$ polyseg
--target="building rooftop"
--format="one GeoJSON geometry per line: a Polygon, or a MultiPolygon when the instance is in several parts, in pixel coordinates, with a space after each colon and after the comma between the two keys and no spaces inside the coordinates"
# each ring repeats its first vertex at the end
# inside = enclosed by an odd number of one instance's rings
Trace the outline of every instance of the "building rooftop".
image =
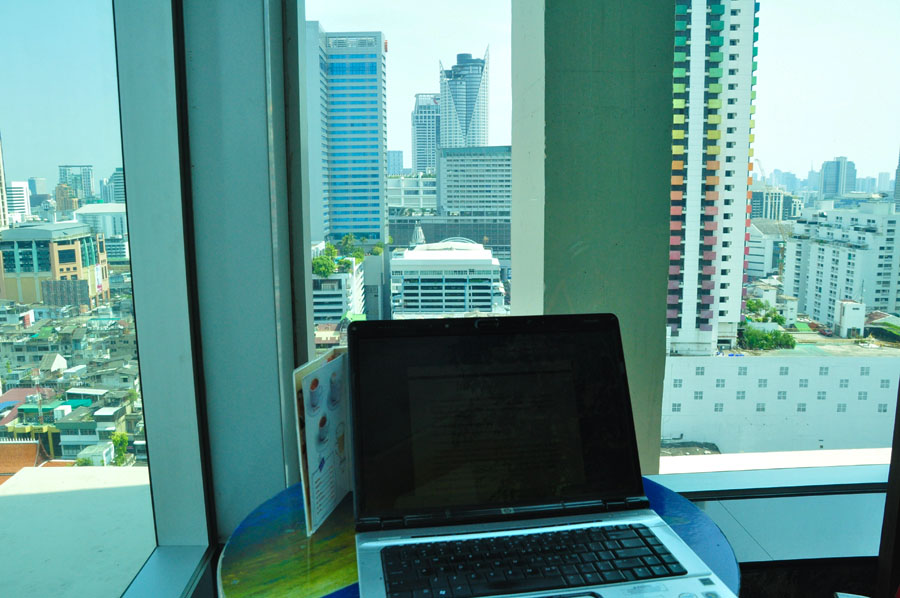
{"type": "Polygon", "coordinates": [[[97,204],[87,204],[74,211],[78,215],[97,214],[126,214],[126,205],[121,203],[99,203],[97,204]]]}
{"type": "Polygon", "coordinates": [[[37,467],[49,459],[39,441],[0,441],[0,485],[7,481],[24,467],[37,467]]]}
{"type": "Polygon", "coordinates": [[[0,233],[0,240],[7,241],[58,240],[70,238],[77,238],[91,235],[91,230],[88,225],[76,222],[59,222],[54,223],[26,224],[5,230],[0,233]]]}
{"type": "Polygon", "coordinates": [[[751,224],[757,228],[762,233],[768,235],[790,237],[793,231],[793,226],[792,222],[782,221],[778,221],[770,219],[759,218],[751,219],[751,224]]]}
{"type": "Polygon", "coordinates": [[[499,261],[492,256],[492,252],[481,244],[460,240],[449,240],[436,243],[428,243],[416,246],[405,251],[402,255],[396,256],[392,259],[402,262],[423,261],[433,262],[440,261],[485,261],[499,265],[499,261]]]}

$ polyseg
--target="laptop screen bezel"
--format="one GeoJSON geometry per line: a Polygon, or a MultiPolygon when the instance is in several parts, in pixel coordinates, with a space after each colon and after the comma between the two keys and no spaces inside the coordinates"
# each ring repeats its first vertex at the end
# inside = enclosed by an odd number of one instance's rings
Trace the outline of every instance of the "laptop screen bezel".
{"type": "MultiPolygon", "coordinates": [[[[626,441],[630,446],[624,447],[623,453],[631,457],[629,480],[622,480],[622,488],[626,489],[625,495],[614,498],[643,497],[643,490],[634,422],[618,320],[613,314],[575,314],[567,315],[432,319],[352,322],[348,329],[348,346],[353,438],[354,509],[357,525],[379,519],[383,514],[365,512],[366,490],[362,470],[364,466],[363,446],[366,432],[360,406],[361,399],[365,391],[361,388],[358,343],[364,341],[397,339],[403,337],[432,337],[489,334],[546,334],[550,332],[574,332],[592,334],[615,335],[612,344],[618,354],[614,357],[620,361],[623,378],[621,382],[628,399],[621,407],[631,422],[630,434],[625,434],[626,441]]],[[[484,509],[482,505],[470,505],[450,510],[410,512],[404,517],[412,525],[419,520],[423,526],[482,519],[488,516],[492,519],[516,518],[528,513],[539,513],[547,509],[554,510],[565,507],[560,503],[549,504],[517,505],[516,509],[484,509]]],[[[596,503],[603,503],[599,496],[596,503]]]]}

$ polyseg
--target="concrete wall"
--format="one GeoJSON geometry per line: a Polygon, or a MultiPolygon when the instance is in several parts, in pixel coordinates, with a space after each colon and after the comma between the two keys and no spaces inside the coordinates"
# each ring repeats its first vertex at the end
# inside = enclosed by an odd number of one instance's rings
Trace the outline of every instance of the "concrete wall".
{"type": "Polygon", "coordinates": [[[662,413],[662,439],[667,440],[714,443],[724,453],[832,449],[878,448],[891,447],[898,383],[896,374],[900,366],[900,356],[788,356],[782,353],[769,356],[748,356],[670,357],[667,363],[662,413]],[[673,412],[672,406],[680,403],[679,411],[673,412]],[[800,403],[804,404],[805,411],[797,411],[800,403]],[[758,404],[764,404],[764,411],[758,411],[758,404]]]}
{"type": "Polygon", "coordinates": [[[513,238],[512,287],[513,313],[545,313],[614,312],[621,322],[642,466],[645,474],[658,471],[660,411],[665,360],[665,311],[671,147],[674,2],[594,1],[542,2],[532,0],[513,3],[513,238]]]}

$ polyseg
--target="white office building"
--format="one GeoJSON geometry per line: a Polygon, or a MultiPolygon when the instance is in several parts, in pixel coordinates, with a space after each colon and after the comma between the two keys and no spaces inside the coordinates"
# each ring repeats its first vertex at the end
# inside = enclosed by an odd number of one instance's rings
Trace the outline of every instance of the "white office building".
{"type": "Polygon", "coordinates": [[[509,216],[511,208],[511,146],[484,146],[471,147],[442,148],[438,150],[438,209],[443,214],[470,216],[509,216]]]}
{"type": "Polygon", "coordinates": [[[310,223],[313,240],[338,240],[349,233],[372,242],[385,241],[387,223],[385,187],[386,161],[385,54],[383,35],[379,32],[355,32],[333,33],[325,32],[316,21],[307,22],[306,61],[307,119],[307,145],[309,149],[310,223]]]}
{"type": "Polygon", "coordinates": [[[782,259],[786,241],[792,235],[793,227],[791,223],[761,218],[753,218],[748,231],[750,237],[747,241],[746,274],[751,280],[767,277],[779,273],[779,265],[782,259]]]}
{"type": "Polygon", "coordinates": [[[411,115],[412,149],[412,167],[413,173],[432,173],[436,170],[437,158],[436,152],[440,135],[440,94],[428,93],[416,94],[414,108],[411,115]]]}
{"type": "Polygon", "coordinates": [[[499,314],[508,313],[505,303],[505,291],[500,278],[500,263],[484,246],[465,239],[447,239],[438,243],[429,243],[395,251],[391,258],[391,278],[392,310],[394,319],[425,314],[436,316],[477,312],[499,314]]]}
{"type": "Polygon", "coordinates": [[[2,137],[0,137],[0,231],[9,227],[9,223],[7,199],[7,184],[4,166],[3,154],[2,137]]]}
{"type": "Polygon", "coordinates": [[[787,241],[783,282],[785,293],[798,298],[800,311],[808,314],[812,319],[833,328],[839,302],[848,299],[864,303],[869,311],[897,312],[900,307],[900,253],[895,242],[898,216],[891,201],[862,203],[858,209],[830,209],[830,202],[825,202],[817,209],[810,209],[794,224],[794,236],[787,241]]]}
{"type": "Polygon", "coordinates": [[[742,289],[748,217],[748,172],[751,167],[756,64],[754,53],[757,4],[752,0],[728,0],[721,2],[694,1],[676,4],[673,81],[673,123],[669,266],[666,318],[672,353],[686,355],[713,355],[717,348],[735,346],[741,315],[742,289]]]}
{"type": "Polygon", "coordinates": [[[106,237],[127,235],[126,205],[122,203],[100,204],[87,204],[75,210],[75,218],[79,222],[89,225],[94,233],[102,233],[106,237]]]}
{"type": "Polygon", "coordinates": [[[114,203],[125,204],[126,202],[126,192],[123,168],[116,168],[110,176],[108,180],[107,187],[109,189],[107,197],[111,198],[114,203]]]}
{"type": "Polygon", "coordinates": [[[891,447],[897,399],[900,350],[886,347],[863,347],[851,344],[834,345],[798,345],[796,349],[771,351],[756,355],[708,356],[671,356],[667,359],[662,414],[662,442],[713,443],[723,453],[891,447]]]}
{"type": "Polygon", "coordinates": [[[14,181],[9,183],[6,189],[7,199],[7,208],[10,222],[15,222],[19,223],[23,222],[31,215],[30,198],[31,195],[28,183],[24,181],[14,181]]]}
{"type": "Polygon", "coordinates": [[[387,177],[387,204],[389,209],[407,209],[419,211],[434,211],[437,207],[437,179],[433,176],[426,176],[421,173],[411,176],[387,177]]]}
{"type": "MultiPolygon", "coordinates": [[[[346,258],[352,265],[352,269],[347,272],[335,272],[325,279],[313,273],[312,278],[313,300],[313,317],[314,323],[339,322],[345,314],[365,314],[365,298],[363,268],[352,258],[346,258]]],[[[338,258],[339,263],[345,258],[338,258]]]]}
{"type": "Polygon", "coordinates": [[[473,58],[471,54],[457,54],[457,64],[445,70],[441,64],[440,77],[440,124],[439,147],[446,148],[481,146],[488,146],[488,104],[489,82],[489,52],[487,49],[483,59],[473,58]]]}

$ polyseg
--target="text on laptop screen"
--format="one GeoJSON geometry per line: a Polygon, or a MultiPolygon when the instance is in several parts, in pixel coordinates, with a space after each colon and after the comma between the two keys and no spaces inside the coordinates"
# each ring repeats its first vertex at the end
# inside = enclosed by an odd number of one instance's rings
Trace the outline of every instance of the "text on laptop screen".
{"type": "Polygon", "coordinates": [[[356,349],[356,396],[361,464],[361,516],[376,514],[381,517],[553,504],[642,494],[627,388],[617,331],[562,330],[494,330],[463,334],[433,333],[413,337],[361,338],[356,349]]]}

